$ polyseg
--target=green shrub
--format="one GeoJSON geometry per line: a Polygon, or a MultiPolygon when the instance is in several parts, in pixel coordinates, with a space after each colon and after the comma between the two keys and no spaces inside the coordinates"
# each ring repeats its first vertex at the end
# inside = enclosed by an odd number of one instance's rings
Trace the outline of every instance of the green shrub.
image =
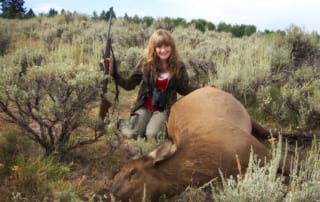
{"type": "Polygon", "coordinates": [[[319,130],[320,116],[319,105],[318,101],[320,96],[319,87],[320,89],[319,74],[313,67],[308,66],[304,66],[291,73],[285,83],[281,86],[278,84],[271,84],[268,86],[260,86],[257,93],[257,102],[259,103],[258,110],[265,115],[264,119],[266,120],[271,118],[284,127],[292,127],[318,131],[319,130]]]}
{"type": "Polygon", "coordinates": [[[276,147],[273,150],[273,157],[271,161],[267,163],[262,168],[260,165],[263,160],[259,159],[251,153],[250,159],[248,167],[245,172],[244,176],[238,175],[236,179],[231,177],[229,179],[222,175],[222,189],[215,187],[212,196],[215,201],[260,201],[281,201],[285,195],[286,189],[284,182],[284,178],[277,175],[280,161],[283,155],[282,152],[282,145],[280,140],[276,147]]]}
{"type": "Polygon", "coordinates": [[[38,143],[45,149],[48,154],[54,151],[62,152],[61,154],[78,145],[82,145],[81,141],[90,141],[100,139],[93,133],[90,138],[79,135],[82,138],[70,138],[71,135],[79,134],[88,127],[94,130],[93,121],[90,115],[90,111],[95,107],[97,97],[99,93],[99,87],[102,76],[99,72],[94,69],[87,66],[76,66],[78,67],[49,64],[48,65],[39,67],[37,66],[29,68],[27,72],[22,76],[18,75],[20,71],[18,67],[13,68],[7,67],[1,70],[0,79],[1,86],[0,89],[0,98],[1,108],[6,114],[10,120],[26,130],[29,134],[27,136],[38,143]]]}
{"type": "Polygon", "coordinates": [[[19,153],[20,152],[18,139],[16,133],[12,131],[9,131],[9,132],[2,134],[0,134],[0,162],[1,166],[0,171],[0,177],[1,175],[3,179],[4,177],[4,176],[12,174],[11,173],[11,168],[14,164],[14,162],[19,153]]]}
{"type": "Polygon", "coordinates": [[[0,56],[2,56],[8,53],[9,51],[10,46],[11,42],[11,36],[9,32],[3,27],[0,30],[0,56]]]}
{"type": "Polygon", "coordinates": [[[16,160],[16,164],[12,167],[14,179],[18,190],[22,192],[34,193],[36,192],[40,193],[44,192],[49,189],[49,183],[47,182],[53,181],[59,179],[69,172],[70,168],[64,165],[60,165],[56,162],[49,158],[44,160],[38,157],[28,159],[23,156],[19,156],[16,160]]]}
{"type": "Polygon", "coordinates": [[[301,155],[296,157],[294,167],[293,165],[293,170],[288,190],[289,190],[286,196],[284,201],[318,201],[320,197],[319,189],[320,183],[320,175],[319,171],[320,165],[320,144],[315,139],[311,148],[306,155],[301,155]]]}

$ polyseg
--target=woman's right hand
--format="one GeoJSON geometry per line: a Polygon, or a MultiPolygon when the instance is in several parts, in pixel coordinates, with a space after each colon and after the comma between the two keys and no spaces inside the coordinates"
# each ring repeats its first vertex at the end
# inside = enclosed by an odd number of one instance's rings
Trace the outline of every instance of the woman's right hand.
{"type": "Polygon", "coordinates": [[[113,59],[110,57],[111,58],[101,59],[100,62],[104,67],[105,63],[105,59],[106,61],[109,65],[108,66],[108,71],[109,75],[113,76],[114,74],[114,68],[113,59]]]}

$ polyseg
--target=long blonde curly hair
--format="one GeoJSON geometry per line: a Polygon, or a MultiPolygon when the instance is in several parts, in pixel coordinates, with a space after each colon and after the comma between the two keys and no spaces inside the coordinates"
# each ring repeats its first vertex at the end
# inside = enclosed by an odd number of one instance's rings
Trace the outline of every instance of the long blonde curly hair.
{"type": "Polygon", "coordinates": [[[179,66],[179,58],[174,39],[169,31],[168,31],[164,29],[157,29],[151,36],[145,51],[143,64],[142,65],[142,69],[143,71],[147,70],[151,70],[154,74],[154,75],[158,75],[160,71],[160,60],[157,55],[156,52],[156,47],[163,45],[163,44],[171,46],[171,54],[168,59],[168,70],[170,74],[170,77],[175,74],[177,74],[179,66]]]}

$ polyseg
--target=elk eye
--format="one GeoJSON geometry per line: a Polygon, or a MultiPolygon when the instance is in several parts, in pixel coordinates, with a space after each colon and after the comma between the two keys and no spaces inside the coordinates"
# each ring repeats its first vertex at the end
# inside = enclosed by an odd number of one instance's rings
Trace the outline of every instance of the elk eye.
{"type": "Polygon", "coordinates": [[[131,177],[135,174],[137,173],[137,169],[136,168],[132,168],[134,169],[131,169],[129,173],[129,177],[131,177]]]}

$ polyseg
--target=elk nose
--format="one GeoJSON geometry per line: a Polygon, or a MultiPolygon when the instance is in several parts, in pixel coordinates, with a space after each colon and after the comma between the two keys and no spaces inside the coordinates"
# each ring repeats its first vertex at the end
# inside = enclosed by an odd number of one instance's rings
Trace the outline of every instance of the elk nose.
{"type": "Polygon", "coordinates": [[[120,183],[117,183],[113,185],[111,189],[111,194],[113,194],[115,196],[118,191],[120,187],[120,183]]]}
{"type": "Polygon", "coordinates": [[[112,186],[110,194],[110,196],[112,195],[115,199],[119,200],[120,197],[119,192],[121,188],[121,183],[117,182],[119,183],[116,183],[112,186]]]}

